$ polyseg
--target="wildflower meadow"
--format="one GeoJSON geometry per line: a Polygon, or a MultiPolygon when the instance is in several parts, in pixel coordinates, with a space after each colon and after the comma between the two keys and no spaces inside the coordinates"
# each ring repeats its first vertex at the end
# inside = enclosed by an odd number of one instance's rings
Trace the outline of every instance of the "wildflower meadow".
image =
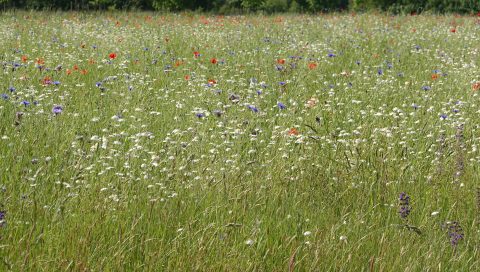
{"type": "Polygon", "coordinates": [[[476,15],[391,15],[379,13],[352,13],[220,16],[193,13],[115,12],[43,12],[9,11],[0,14],[0,271],[428,271],[478,271],[480,267],[480,47],[480,17],[476,15]]]}

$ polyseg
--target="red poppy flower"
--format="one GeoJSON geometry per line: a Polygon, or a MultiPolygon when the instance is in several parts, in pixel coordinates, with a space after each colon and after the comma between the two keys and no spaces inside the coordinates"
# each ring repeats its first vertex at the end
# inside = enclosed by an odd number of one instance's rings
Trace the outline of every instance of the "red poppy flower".
{"type": "Polygon", "coordinates": [[[76,63],[73,67],[73,68],[75,71],[79,70],[78,64],[77,66],[76,63]]]}
{"type": "Polygon", "coordinates": [[[88,70],[84,69],[83,69],[79,72],[83,75],[86,75],[88,72],[88,70]]]}
{"type": "Polygon", "coordinates": [[[184,76],[185,80],[189,80],[190,79],[190,75],[186,75],[184,76]]]}
{"type": "Polygon", "coordinates": [[[277,63],[279,64],[283,64],[281,65],[285,64],[285,59],[277,59],[277,63]]]}
{"type": "Polygon", "coordinates": [[[451,33],[456,33],[456,28],[453,28],[451,29],[450,30],[451,33]]]}
{"type": "Polygon", "coordinates": [[[45,63],[43,58],[37,58],[36,63],[39,65],[43,65],[45,63]]]}
{"type": "Polygon", "coordinates": [[[309,69],[312,70],[317,68],[317,64],[315,63],[309,63],[308,66],[309,69]]]}
{"type": "Polygon", "coordinates": [[[472,85],[472,89],[473,91],[477,91],[480,90],[480,82],[477,82],[472,85]]]}
{"type": "Polygon", "coordinates": [[[66,69],[66,74],[69,75],[73,72],[69,69],[66,69]]]}
{"type": "Polygon", "coordinates": [[[439,75],[437,74],[432,74],[431,76],[432,80],[434,80],[438,79],[439,75]]]}
{"type": "Polygon", "coordinates": [[[113,52],[114,53],[110,53],[109,56],[110,59],[115,59],[117,56],[117,54],[113,52]]]}
{"type": "Polygon", "coordinates": [[[197,51],[194,51],[193,53],[195,58],[198,58],[200,55],[201,54],[197,51]]]}
{"type": "Polygon", "coordinates": [[[52,82],[51,78],[48,76],[46,76],[42,81],[42,85],[46,86],[47,85],[51,84],[52,82]]]}
{"type": "Polygon", "coordinates": [[[217,81],[213,79],[209,79],[208,82],[208,83],[212,85],[217,83],[217,81]]]}
{"type": "Polygon", "coordinates": [[[294,136],[299,135],[299,133],[297,129],[296,128],[292,128],[288,131],[288,135],[290,136],[294,136]]]}
{"type": "Polygon", "coordinates": [[[216,64],[217,63],[217,59],[215,58],[213,58],[209,61],[213,64],[216,64]]]}
{"type": "Polygon", "coordinates": [[[28,59],[26,55],[23,55],[21,58],[22,62],[26,62],[28,59]]]}

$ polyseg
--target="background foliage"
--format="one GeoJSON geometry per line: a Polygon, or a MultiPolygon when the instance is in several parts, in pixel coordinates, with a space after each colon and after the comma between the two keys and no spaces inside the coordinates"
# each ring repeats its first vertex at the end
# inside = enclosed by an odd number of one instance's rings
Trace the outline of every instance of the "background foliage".
{"type": "Polygon", "coordinates": [[[222,13],[234,13],[264,11],[268,13],[279,12],[321,12],[345,10],[347,9],[359,11],[372,10],[377,10],[388,11],[396,13],[417,13],[428,11],[439,13],[451,12],[460,13],[467,13],[478,12],[480,9],[480,1],[476,0],[73,0],[0,0],[4,9],[14,8],[27,9],[70,10],[78,10],[135,9],[169,11],[183,11],[187,10],[198,11],[204,11],[222,13]]]}

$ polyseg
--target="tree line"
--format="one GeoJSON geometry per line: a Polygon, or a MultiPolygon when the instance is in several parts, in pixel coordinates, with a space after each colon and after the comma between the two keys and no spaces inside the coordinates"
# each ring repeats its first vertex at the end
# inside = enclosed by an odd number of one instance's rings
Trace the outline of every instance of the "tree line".
{"type": "Polygon", "coordinates": [[[140,10],[177,11],[192,11],[211,12],[223,14],[230,14],[250,12],[264,12],[268,13],[283,12],[290,12],[309,13],[339,11],[351,10],[356,11],[378,10],[396,13],[419,13],[427,11],[438,13],[444,13],[448,12],[457,13],[476,13],[480,11],[480,0],[0,0],[3,9],[63,10],[140,10]]]}

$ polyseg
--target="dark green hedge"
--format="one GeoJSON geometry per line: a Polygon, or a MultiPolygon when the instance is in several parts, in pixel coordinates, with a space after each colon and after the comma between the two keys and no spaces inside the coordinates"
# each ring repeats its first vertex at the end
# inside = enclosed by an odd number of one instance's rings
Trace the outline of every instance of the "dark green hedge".
{"type": "Polygon", "coordinates": [[[76,10],[124,10],[128,9],[174,11],[181,11],[186,10],[223,13],[236,13],[262,11],[269,13],[278,12],[323,12],[347,10],[364,11],[373,9],[387,11],[395,13],[409,13],[413,12],[420,13],[426,11],[441,13],[451,12],[456,13],[476,13],[480,11],[480,0],[0,0],[0,3],[3,9],[15,8],[19,9],[76,10]]]}

